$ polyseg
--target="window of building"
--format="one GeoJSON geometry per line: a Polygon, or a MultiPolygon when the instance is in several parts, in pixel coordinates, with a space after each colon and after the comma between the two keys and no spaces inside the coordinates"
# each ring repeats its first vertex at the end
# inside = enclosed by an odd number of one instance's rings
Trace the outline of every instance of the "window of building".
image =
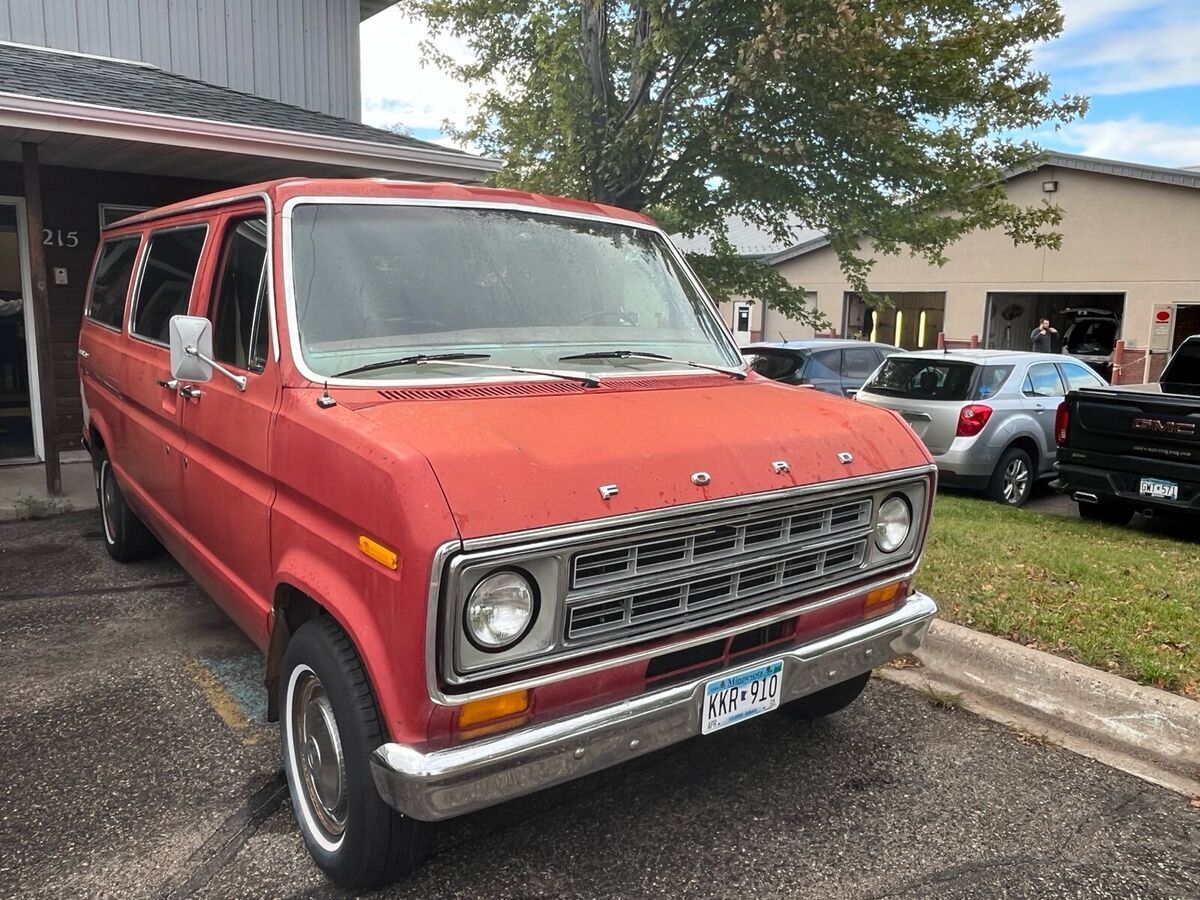
{"type": "Polygon", "coordinates": [[[266,220],[261,215],[232,224],[226,233],[216,297],[214,324],[214,354],[218,360],[244,370],[262,372],[266,362],[269,328],[265,316],[267,291],[266,272],[266,220]]]}
{"type": "Polygon", "coordinates": [[[86,314],[89,318],[99,323],[118,330],[122,327],[129,286],[141,236],[135,235],[105,242],[101,251],[93,279],[86,314]]]}
{"type": "Polygon", "coordinates": [[[131,333],[155,342],[166,344],[169,338],[169,322],[173,316],[186,314],[207,230],[206,224],[172,229],[155,233],[150,238],[131,320],[131,333]]]}

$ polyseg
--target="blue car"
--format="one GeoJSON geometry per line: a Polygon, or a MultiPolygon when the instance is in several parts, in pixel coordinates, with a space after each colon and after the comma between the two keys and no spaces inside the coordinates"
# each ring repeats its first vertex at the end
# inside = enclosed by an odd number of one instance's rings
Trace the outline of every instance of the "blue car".
{"type": "Polygon", "coordinates": [[[743,347],[742,351],[752,369],[763,376],[789,384],[810,385],[821,391],[847,397],[854,395],[868,378],[890,354],[904,353],[902,349],[891,345],[846,339],[815,338],[782,342],[759,342],[743,347]]]}

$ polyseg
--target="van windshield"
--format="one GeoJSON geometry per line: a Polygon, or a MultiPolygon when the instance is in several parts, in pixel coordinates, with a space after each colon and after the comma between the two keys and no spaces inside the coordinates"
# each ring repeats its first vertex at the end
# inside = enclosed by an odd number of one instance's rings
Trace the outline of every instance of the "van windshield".
{"type": "MultiPolygon", "coordinates": [[[[518,211],[405,205],[335,203],[298,205],[292,216],[292,285],[301,351],[308,368],[321,377],[380,362],[412,356],[457,353],[486,354],[488,364],[611,374],[678,370],[677,363],[624,356],[608,359],[562,360],[583,352],[617,350],[657,354],[708,365],[737,366],[741,361],[706,299],[693,287],[660,235],[634,226],[518,211]]],[[[384,368],[358,376],[390,380],[480,378],[479,369],[431,363],[384,368]]]]}

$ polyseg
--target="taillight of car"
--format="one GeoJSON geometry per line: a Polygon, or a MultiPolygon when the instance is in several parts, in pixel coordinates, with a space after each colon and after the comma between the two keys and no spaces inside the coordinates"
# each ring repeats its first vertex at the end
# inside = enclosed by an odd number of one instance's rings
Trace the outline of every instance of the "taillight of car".
{"type": "Polygon", "coordinates": [[[979,434],[988,422],[993,412],[991,407],[980,404],[971,404],[963,408],[960,412],[957,425],[956,436],[963,437],[970,437],[979,434]]]}
{"type": "Polygon", "coordinates": [[[1065,446],[1067,441],[1067,435],[1069,424],[1069,411],[1067,403],[1063,402],[1058,407],[1056,411],[1055,426],[1055,435],[1056,443],[1060,446],[1065,446]]]}

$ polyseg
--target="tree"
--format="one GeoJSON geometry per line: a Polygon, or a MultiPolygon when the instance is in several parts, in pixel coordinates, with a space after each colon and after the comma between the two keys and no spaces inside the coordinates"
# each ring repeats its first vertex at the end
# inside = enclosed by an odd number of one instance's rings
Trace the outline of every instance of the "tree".
{"type": "Polygon", "coordinates": [[[1031,48],[1060,34],[1063,18],[1054,0],[530,0],[404,0],[405,11],[428,22],[434,34],[451,33],[466,41],[476,58],[462,64],[426,45],[428,58],[478,89],[476,114],[453,133],[506,161],[498,184],[580,197],[663,216],[686,234],[707,234],[714,252],[693,261],[715,297],[754,296],[796,318],[816,323],[820,315],[805,307],[802,292],[769,268],[738,258],[724,237],[726,217],[738,216],[788,241],[785,222],[795,217],[825,231],[853,288],[868,294],[872,254],[908,251],[940,264],[950,243],[976,228],[1002,228],[1015,242],[1057,248],[1060,210],[1049,203],[1023,208],[1006,199],[1003,173],[1034,161],[1039,148],[1008,136],[1021,130],[1068,121],[1086,111],[1085,97],[1050,98],[1049,78],[1031,67],[1031,48]]]}

